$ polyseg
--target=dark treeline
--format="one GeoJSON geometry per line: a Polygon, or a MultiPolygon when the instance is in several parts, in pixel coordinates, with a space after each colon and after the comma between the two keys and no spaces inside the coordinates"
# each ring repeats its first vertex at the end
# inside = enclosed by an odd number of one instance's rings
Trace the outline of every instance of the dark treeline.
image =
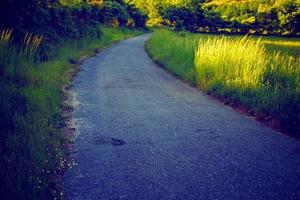
{"type": "Polygon", "coordinates": [[[169,25],[174,27],[178,30],[188,30],[194,32],[211,32],[244,33],[264,34],[273,35],[292,35],[296,36],[300,34],[300,0],[246,0],[242,1],[238,0],[163,0],[125,0],[137,6],[142,11],[149,15],[148,25],[169,25]]]}
{"type": "Polygon", "coordinates": [[[242,1],[236,0],[3,0],[0,5],[0,29],[7,28],[14,28],[14,38],[23,38],[26,33],[31,33],[43,36],[43,46],[41,55],[47,59],[50,53],[49,49],[61,40],[72,39],[79,39],[90,36],[100,37],[98,25],[103,24],[116,27],[121,26],[133,28],[145,28],[145,23],[150,26],[168,25],[173,27],[177,30],[186,30],[194,32],[212,32],[245,33],[284,35],[291,35],[298,36],[300,33],[300,0],[246,0],[242,1]]]}
{"type": "Polygon", "coordinates": [[[30,33],[43,36],[43,43],[44,50],[49,51],[50,46],[56,46],[52,44],[56,44],[64,40],[81,39],[85,37],[99,37],[101,33],[99,31],[98,25],[104,24],[108,26],[136,28],[145,28],[145,23],[147,19],[147,16],[143,14],[137,9],[131,5],[125,3],[121,0],[36,0],[3,0],[0,5],[0,28],[5,29],[12,28],[14,36],[16,40],[21,39],[28,33],[30,33]]]}
{"type": "Polygon", "coordinates": [[[26,33],[30,33],[42,35],[44,39],[43,45],[56,43],[60,40],[71,39],[78,39],[89,36],[99,36],[100,34],[97,25],[104,24],[111,26],[125,26],[133,28],[145,28],[145,21],[150,26],[168,25],[176,28],[176,30],[188,30],[194,32],[218,32],[241,33],[271,34],[284,35],[300,35],[300,0],[246,0],[242,1],[238,0],[3,0],[0,5],[0,28],[14,28],[14,38],[22,38],[26,33]]]}

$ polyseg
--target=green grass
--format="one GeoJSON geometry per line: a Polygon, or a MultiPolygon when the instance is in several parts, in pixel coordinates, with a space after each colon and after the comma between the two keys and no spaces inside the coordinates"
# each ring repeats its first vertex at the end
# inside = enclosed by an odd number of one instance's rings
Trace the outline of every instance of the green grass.
{"type": "Polygon", "coordinates": [[[176,34],[166,30],[157,30],[147,43],[146,48],[154,60],[155,60],[162,64],[170,71],[177,75],[183,79],[188,81],[193,84],[196,84],[196,77],[194,64],[195,54],[195,50],[197,46],[198,42],[198,37],[189,33],[185,32],[181,32],[180,34],[176,34]]]}
{"type": "Polygon", "coordinates": [[[161,63],[169,70],[194,85],[198,85],[205,92],[210,93],[234,104],[240,104],[255,112],[262,113],[270,119],[275,119],[280,122],[281,128],[289,132],[299,133],[300,117],[300,43],[300,39],[296,38],[268,37],[256,37],[221,35],[199,34],[194,34],[183,32],[177,33],[166,30],[157,30],[148,42],[146,46],[148,51],[153,59],[161,63]]]}
{"type": "Polygon", "coordinates": [[[60,197],[55,188],[55,179],[64,165],[64,151],[61,146],[66,142],[61,131],[60,105],[62,97],[61,88],[70,82],[68,72],[73,66],[68,62],[78,59],[83,55],[93,55],[96,48],[103,48],[108,46],[117,41],[142,33],[141,31],[135,31],[127,29],[114,29],[101,27],[102,34],[100,38],[86,38],[79,41],[68,41],[60,45],[56,53],[55,59],[45,62],[38,61],[37,51],[30,51],[29,55],[25,45],[20,49],[13,45],[9,40],[1,39],[0,44],[0,110],[1,118],[0,123],[1,127],[0,134],[0,172],[1,182],[4,182],[1,188],[0,194],[8,199],[52,199],[55,197],[60,197]]]}
{"type": "Polygon", "coordinates": [[[229,85],[233,85],[239,87],[253,87],[259,84],[266,64],[265,54],[265,50],[262,43],[258,40],[254,42],[247,37],[239,38],[233,38],[224,37],[220,38],[213,38],[204,40],[200,40],[196,51],[195,60],[196,74],[199,85],[203,89],[211,88],[214,83],[221,83],[229,85]]]}

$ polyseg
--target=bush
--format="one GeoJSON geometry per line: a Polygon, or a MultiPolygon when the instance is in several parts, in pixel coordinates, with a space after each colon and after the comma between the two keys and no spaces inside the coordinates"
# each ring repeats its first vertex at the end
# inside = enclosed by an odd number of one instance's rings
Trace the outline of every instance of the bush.
{"type": "Polygon", "coordinates": [[[36,35],[42,35],[44,39],[43,45],[41,49],[40,56],[45,60],[49,59],[54,56],[55,50],[62,41],[69,40],[79,40],[86,37],[100,37],[101,33],[98,26],[103,23],[109,26],[127,26],[145,28],[146,16],[131,6],[126,4],[121,0],[108,0],[103,3],[96,1],[80,1],[66,0],[62,1],[50,0],[3,0],[0,5],[0,28],[13,28],[14,32],[15,42],[20,42],[27,33],[32,33],[36,35]]]}
{"type": "Polygon", "coordinates": [[[146,29],[146,22],[148,18],[146,14],[144,14],[136,8],[131,5],[127,5],[127,10],[129,14],[131,19],[132,19],[134,23],[134,27],[146,29]]]}
{"type": "Polygon", "coordinates": [[[202,26],[204,22],[203,21],[203,11],[199,9],[192,7],[183,8],[175,7],[169,7],[165,10],[164,14],[164,18],[168,20],[172,23],[175,24],[175,30],[179,31],[182,30],[188,30],[192,32],[196,32],[200,26],[202,26]]]}
{"type": "Polygon", "coordinates": [[[110,1],[105,1],[102,10],[101,8],[100,16],[103,23],[107,25],[111,25],[116,24],[116,20],[122,26],[123,26],[127,23],[127,19],[129,19],[129,15],[125,7],[120,3],[116,1],[112,1],[108,0],[110,1]]]}

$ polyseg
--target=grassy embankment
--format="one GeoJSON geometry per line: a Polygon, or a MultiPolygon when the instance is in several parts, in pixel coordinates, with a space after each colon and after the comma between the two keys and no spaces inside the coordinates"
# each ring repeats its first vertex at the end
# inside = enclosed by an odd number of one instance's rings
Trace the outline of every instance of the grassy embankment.
{"type": "Polygon", "coordinates": [[[168,30],[157,30],[147,44],[146,47],[153,59],[160,63],[170,71],[193,85],[196,85],[206,92],[215,96],[221,97],[224,101],[234,106],[242,106],[249,110],[250,113],[255,113],[273,126],[277,126],[291,133],[300,134],[300,39],[296,38],[268,37],[255,37],[229,36],[202,34],[193,34],[185,32],[176,33],[168,30]]]}
{"type": "Polygon", "coordinates": [[[0,111],[1,116],[0,123],[1,127],[0,132],[0,168],[1,186],[0,195],[6,199],[53,199],[60,196],[53,188],[57,181],[55,179],[65,166],[64,159],[64,150],[61,148],[64,142],[64,137],[61,132],[62,121],[60,115],[60,108],[62,97],[61,88],[70,82],[68,73],[75,65],[70,64],[70,60],[74,60],[79,59],[82,55],[93,54],[95,49],[105,47],[119,40],[142,33],[139,31],[135,31],[127,29],[114,29],[101,27],[101,38],[86,38],[79,41],[71,41],[61,44],[55,55],[57,55],[54,59],[44,62],[39,61],[38,54],[38,47],[43,39],[39,36],[28,36],[21,45],[12,44],[13,34],[9,31],[1,31],[0,36],[0,111]]]}

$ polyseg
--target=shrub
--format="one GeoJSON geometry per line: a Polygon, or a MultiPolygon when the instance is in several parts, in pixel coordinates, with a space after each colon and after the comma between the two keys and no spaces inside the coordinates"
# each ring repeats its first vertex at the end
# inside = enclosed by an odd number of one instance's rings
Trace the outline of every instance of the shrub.
{"type": "Polygon", "coordinates": [[[100,15],[102,19],[104,24],[109,25],[113,25],[117,24],[114,22],[118,21],[119,24],[120,22],[120,25],[125,25],[129,16],[129,15],[125,7],[120,3],[116,1],[115,1],[107,0],[109,1],[105,1],[104,4],[103,9],[101,9],[101,11],[100,15]]]}
{"type": "Polygon", "coordinates": [[[121,0],[109,0],[105,1],[99,0],[84,1],[80,0],[48,0],[44,1],[40,0],[3,0],[0,5],[0,27],[6,27],[14,29],[15,42],[20,42],[27,32],[43,36],[44,41],[40,53],[40,57],[45,60],[55,57],[55,50],[63,40],[79,40],[86,37],[99,37],[101,34],[100,30],[98,26],[102,23],[114,27],[130,25],[136,27],[145,28],[146,16],[131,6],[126,4],[121,0]],[[127,24],[132,19],[134,22],[127,24]]]}
{"type": "Polygon", "coordinates": [[[141,28],[145,29],[146,27],[146,22],[148,18],[146,14],[144,14],[136,8],[131,5],[127,5],[127,10],[130,16],[130,19],[128,20],[132,19],[134,24],[133,28],[134,27],[141,28]]]}

